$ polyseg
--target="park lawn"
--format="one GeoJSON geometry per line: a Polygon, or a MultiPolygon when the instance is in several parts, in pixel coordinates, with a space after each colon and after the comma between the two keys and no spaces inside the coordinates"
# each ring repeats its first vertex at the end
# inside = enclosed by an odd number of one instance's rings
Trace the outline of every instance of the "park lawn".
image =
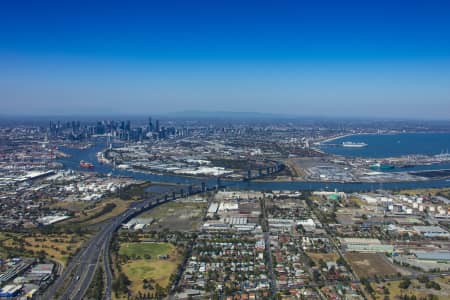
{"type": "MultiPolygon", "coordinates": [[[[143,283],[143,279],[147,279],[154,288],[157,284],[164,288],[168,286],[171,275],[176,273],[182,260],[182,254],[174,245],[167,243],[161,243],[157,242],[153,243],[142,242],[140,243],[122,243],[120,247],[119,254],[126,255],[132,257],[139,257],[136,259],[131,259],[121,265],[121,269],[131,282],[129,289],[135,297],[140,291],[142,294],[154,292],[154,289],[144,289],[143,283]],[[159,259],[158,255],[169,255],[168,259],[159,259]],[[144,255],[150,255],[152,259],[144,259],[144,255]]],[[[123,294],[120,296],[115,299],[125,299],[123,294]]]]}
{"type": "Polygon", "coordinates": [[[0,258],[5,259],[7,257],[7,253],[6,251],[2,246],[5,244],[3,243],[11,238],[7,236],[2,232],[0,232],[0,258]]]}
{"type": "Polygon", "coordinates": [[[0,247],[0,259],[4,260],[8,258],[8,254],[5,249],[4,249],[0,247]]]}
{"type": "MultiPolygon", "coordinates": [[[[120,198],[111,198],[100,201],[92,208],[88,208],[82,203],[76,204],[79,202],[66,204],[66,208],[71,208],[75,213],[75,217],[62,222],[58,223],[58,225],[69,225],[75,223],[82,223],[85,225],[92,225],[106,220],[116,216],[120,214],[126,210],[130,206],[131,202],[119,199],[120,198]],[[103,208],[109,204],[114,204],[115,206],[111,211],[101,214],[103,208]],[[96,214],[100,214],[99,216],[95,217],[96,214]]],[[[64,207],[64,205],[60,203],[60,207],[64,207]]]]}
{"type": "Polygon", "coordinates": [[[352,202],[360,207],[362,207],[366,205],[366,203],[364,201],[357,197],[352,197],[354,196],[347,198],[347,202],[352,202]]]}
{"type": "Polygon", "coordinates": [[[444,290],[438,291],[431,289],[425,289],[423,284],[421,284],[416,280],[411,280],[411,284],[409,288],[403,291],[399,286],[401,280],[397,280],[399,281],[394,281],[386,283],[378,284],[374,282],[371,283],[373,289],[376,291],[375,296],[376,300],[383,300],[385,296],[381,290],[380,291],[376,290],[378,285],[385,285],[389,290],[389,295],[390,299],[399,299],[402,295],[415,296],[418,298],[425,297],[430,294],[436,295],[441,299],[448,299],[444,296],[449,292],[444,290]]]}
{"type": "Polygon", "coordinates": [[[418,195],[426,196],[427,195],[433,195],[433,196],[440,192],[448,195],[450,194],[450,189],[448,188],[428,188],[426,189],[414,189],[402,190],[398,191],[398,194],[404,194],[413,196],[418,195]]]}
{"type": "Polygon", "coordinates": [[[445,276],[441,277],[437,277],[433,280],[440,284],[441,288],[447,288],[445,289],[450,290],[450,276],[445,276]]]}
{"type": "Polygon", "coordinates": [[[122,243],[120,247],[119,254],[124,255],[131,257],[137,257],[144,258],[145,255],[149,255],[153,258],[157,258],[160,255],[165,255],[169,254],[175,250],[175,246],[171,244],[167,243],[147,242],[137,242],[133,243],[122,243]]]}
{"type": "MultiPolygon", "coordinates": [[[[44,251],[46,258],[56,261],[62,265],[65,266],[69,257],[75,253],[82,245],[87,237],[80,237],[73,234],[56,234],[42,235],[38,234],[38,235],[26,237],[20,237],[24,244],[25,251],[33,252],[35,256],[40,251],[44,251]]],[[[12,239],[9,239],[4,242],[6,246],[19,249],[20,244],[12,239]]]]}
{"type": "Polygon", "coordinates": [[[81,247],[85,240],[84,238],[81,238],[75,235],[51,235],[53,236],[31,237],[26,237],[25,241],[31,245],[24,248],[35,251],[43,250],[47,255],[50,258],[59,262],[64,266],[67,264],[68,257],[72,255],[81,247]],[[47,239],[44,242],[39,240],[43,238],[47,239]]]}
{"type": "Polygon", "coordinates": [[[1,242],[10,238],[9,236],[6,236],[8,235],[3,232],[0,232],[0,242],[1,242]]]}
{"type": "Polygon", "coordinates": [[[106,205],[110,203],[112,203],[116,205],[114,209],[111,211],[100,216],[90,220],[85,223],[89,225],[98,223],[114,217],[122,213],[127,210],[131,202],[119,199],[120,198],[113,198],[101,202],[102,204],[102,208],[106,205]]]}
{"type": "MultiPolygon", "coordinates": [[[[21,235],[17,233],[5,232],[0,232],[0,257],[1,259],[5,259],[11,256],[11,254],[9,250],[4,247],[6,247],[10,248],[12,246],[13,242],[13,238],[19,238],[22,236],[21,235]]],[[[12,255],[16,255],[15,253],[12,255]]]]}
{"type": "Polygon", "coordinates": [[[4,243],[10,238],[8,237],[7,237],[2,233],[0,231],[0,259],[6,259],[8,256],[7,250],[3,248],[4,243]]]}
{"type": "Polygon", "coordinates": [[[83,210],[90,206],[90,203],[87,201],[71,201],[65,200],[67,201],[57,201],[49,205],[50,208],[63,209],[70,210],[68,211],[78,212],[83,210]]]}
{"type": "Polygon", "coordinates": [[[145,293],[152,290],[145,290],[143,286],[143,279],[151,280],[155,283],[153,285],[159,284],[161,287],[166,288],[169,283],[170,276],[176,272],[181,259],[177,258],[175,259],[163,260],[153,259],[149,260],[141,259],[131,261],[123,265],[122,268],[123,271],[127,276],[131,282],[131,284],[129,288],[132,293],[136,295],[140,291],[141,293],[145,293]]]}

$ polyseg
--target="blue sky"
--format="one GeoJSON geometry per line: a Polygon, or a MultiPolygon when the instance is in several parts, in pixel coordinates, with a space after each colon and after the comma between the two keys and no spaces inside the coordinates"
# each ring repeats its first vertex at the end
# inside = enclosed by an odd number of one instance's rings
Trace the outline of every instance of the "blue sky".
{"type": "Polygon", "coordinates": [[[106,2],[82,1],[18,1],[0,4],[0,100],[3,114],[78,114],[82,113],[109,114],[149,114],[188,110],[223,111],[249,111],[324,116],[402,117],[450,119],[450,1],[178,1],[110,1],[106,2]]]}

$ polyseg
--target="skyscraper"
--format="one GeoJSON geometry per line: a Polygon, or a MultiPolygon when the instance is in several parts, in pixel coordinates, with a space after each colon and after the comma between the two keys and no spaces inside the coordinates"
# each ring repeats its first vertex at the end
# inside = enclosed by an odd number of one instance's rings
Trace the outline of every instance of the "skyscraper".
{"type": "Polygon", "coordinates": [[[148,119],[147,131],[152,132],[153,130],[153,126],[152,119],[150,116],[148,119]]]}

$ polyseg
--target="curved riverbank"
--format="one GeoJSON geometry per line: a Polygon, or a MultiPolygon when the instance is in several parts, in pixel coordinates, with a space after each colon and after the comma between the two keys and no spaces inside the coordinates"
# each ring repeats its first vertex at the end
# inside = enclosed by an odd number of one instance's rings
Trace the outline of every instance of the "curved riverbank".
{"type": "MultiPolygon", "coordinates": [[[[342,191],[364,191],[378,189],[400,189],[423,188],[433,188],[450,187],[450,181],[446,180],[434,180],[415,182],[364,183],[344,183],[322,182],[288,181],[249,181],[245,182],[241,181],[222,180],[222,184],[228,187],[251,190],[332,190],[336,189],[342,191]]],[[[217,179],[213,177],[203,178],[194,178],[172,175],[163,175],[143,173],[125,170],[115,169],[108,165],[95,164],[95,168],[91,171],[106,174],[110,174],[114,176],[125,176],[134,178],[138,180],[142,180],[156,182],[176,183],[180,184],[197,185],[204,182],[209,186],[216,185],[217,179]]],[[[96,154],[103,149],[104,144],[99,143],[92,147],[87,149],[63,149],[71,156],[66,158],[61,158],[56,161],[63,163],[65,169],[69,169],[81,171],[87,171],[79,166],[79,161],[82,160],[96,162],[96,154]]]]}

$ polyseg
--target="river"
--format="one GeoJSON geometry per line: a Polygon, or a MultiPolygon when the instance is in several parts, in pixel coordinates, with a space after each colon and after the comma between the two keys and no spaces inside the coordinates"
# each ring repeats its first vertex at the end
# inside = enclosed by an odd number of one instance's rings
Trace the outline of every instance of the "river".
{"type": "MultiPolygon", "coordinates": [[[[240,181],[222,180],[222,184],[228,187],[250,190],[335,190],[351,192],[356,191],[365,191],[377,189],[401,189],[450,187],[450,180],[434,180],[414,182],[371,183],[341,183],[319,182],[301,182],[297,181],[289,182],[282,182],[274,181],[260,182],[254,181],[246,182],[240,181]]],[[[75,149],[60,147],[60,150],[70,155],[70,157],[57,159],[64,165],[64,169],[69,169],[81,171],[87,171],[79,166],[80,159],[95,163],[95,168],[91,171],[106,174],[111,174],[117,176],[125,176],[134,178],[140,180],[162,183],[197,184],[204,182],[209,186],[216,185],[216,178],[203,178],[203,179],[171,175],[161,175],[130,171],[128,170],[115,169],[108,165],[98,163],[96,157],[96,153],[104,149],[105,145],[102,141],[90,148],[86,149],[75,149]]]]}

